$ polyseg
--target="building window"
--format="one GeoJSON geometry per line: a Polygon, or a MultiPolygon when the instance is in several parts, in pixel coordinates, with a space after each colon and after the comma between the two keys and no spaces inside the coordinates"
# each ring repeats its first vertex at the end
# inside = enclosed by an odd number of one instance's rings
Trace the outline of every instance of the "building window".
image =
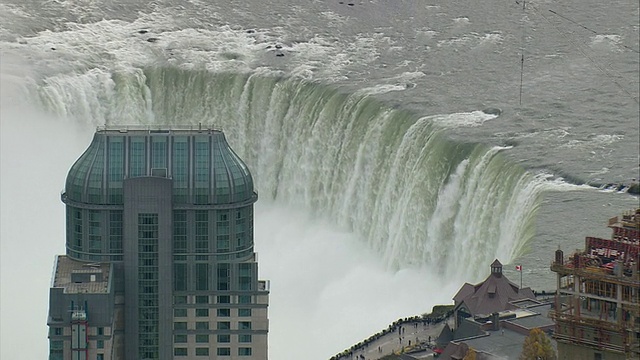
{"type": "Polygon", "coordinates": [[[54,335],[59,336],[63,335],[63,328],[59,327],[55,327],[51,328],[51,334],[54,335]]]}
{"type": "Polygon", "coordinates": [[[217,265],[217,290],[228,290],[230,289],[229,285],[230,281],[229,277],[230,273],[229,268],[229,264],[225,263],[222,263],[217,265]]]}
{"type": "MultiPolygon", "coordinates": [[[[71,227],[73,230],[72,235],[73,233],[73,247],[77,250],[82,250],[83,224],[82,210],[74,208],[70,208],[72,213],[71,219],[71,227]]],[[[78,199],[80,196],[78,194],[78,199]]]]}
{"type": "Polygon", "coordinates": [[[122,181],[124,172],[123,139],[122,137],[112,137],[109,141],[108,154],[109,152],[108,163],[109,163],[108,168],[109,175],[108,176],[108,182],[109,186],[108,190],[109,204],[122,204],[122,181]]]}
{"type": "Polygon", "coordinates": [[[251,356],[252,354],[252,349],[247,347],[242,347],[238,348],[238,355],[243,356],[251,356]]]}
{"type": "Polygon", "coordinates": [[[129,166],[130,164],[129,175],[131,177],[145,176],[145,143],[143,137],[131,137],[130,152],[129,154],[130,158],[129,166]]]}
{"type": "Polygon", "coordinates": [[[217,309],[217,316],[220,317],[230,317],[230,309],[217,309]]]}
{"type": "Polygon", "coordinates": [[[50,340],[50,345],[49,360],[63,360],[63,340],[50,340]]]}
{"type": "Polygon", "coordinates": [[[176,210],[173,214],[173,253],[187,253],[187,218],[186,211],[182,210],[176,210]]]}
{"type": "Polygon", "coordinates": [[[252,303],[251,295],[239,295],[238,298],[238,303],[243,304],[248,304],[252,303]]]}
{"type": "Polygon", "coordinates": [[[220,330],[226,330],[230,329],[230,322],[228,321],[220,321],[222,322],[217,322],[217,329],[220,330]]]}
{"type": "Polygon", "coordinates": [[[94,210],[89,210],[89,219],[88,223],[89,227],[89,252],[93,252],[102,253],[102,245],[101,226],[101,212],[94,210]]]}
{"type": "Polygon", "coordinates": [[[217,303],[220,304],[229,304],[230,302],[230,296],[226,295],[222,295],[217,297],[217,303]]]}
{"type": "Polygon", "coordinates": [[[174,311],[174,317],[187,317],[187,309],[183,308],[175,308],[174,311]]]}
{"type": "Polygon", "coordinates": [[[208,343],[209,341],[209,335],[207,334],[196,334],[196,343],[208,343]]]}
{"type": "Polygon", "coordinates": [[[196,137],[194,153],[194,165],[195,189],[194,187],[195,195],[195,204],[202,204],[207,203],[208,199],[209,179],[210,172],[209,161],[210,150],[209,147],[208,139],[204,137],[196,137]]]}
{"type": "Polygon", "coordinates": [[[209,264],[205,263],[196,263],[195,266],[195,274],[196,290],[209,290],[209,264]]]}
{"type": "Polygon", "coordinates": [[[208,304],[209,302],[209,297],[207,296],[196,296],[195,299],[195,303],[198,304],[208,304]]]}
{"type": "Polygon", "coordinates": [[[241,317],[248,317],[252,316],[252,310],[249,308],[240,308],[242,309],[238,309],[238,316],[241,317]]]}
{"type": "Polygon", "coordinates": [[[238,342],[241,343],[251,343],[252,341],[252,335],[250,334],[239,334],[238,337],[238,342]]]}
{"type": "Polygon", "coordinates": [[[104,327],[98,327],[97,330],[97,335],[101,336],[104,335],[104,327]]]}
{"type": "Polygon", "coordinates": [[[119,210],[112,210],[109,214],[109,231],[110,247],[110,251],[119,253],[122,252],[123,221],[122,216],[123,216],[123,212],[119,210]]]}
{"type": "Polygon", "coordinates": [[[95,156],[93,163],[93,167],[89,175],[89,181],[88,185],[87,190],[88,199],[90,203],[99,204],[103,204],[102,197],[102,174],[104,167],[104,147],[101,146],[98,152],[95,156]]]}
{"type": "Polygon", "coordinates": [[[104,340],[97,340],[97,344],[96,344],[98,349],[103,349],[104,347],[104,340]]]}
{"type": "Polygon", "coordinates": [[[253,265],[249,263],[245,264],[239,264],[239,286],[240,290],[253,290],[251,289],[252,279],[252,267],[253,265]]]}
{"type": "Polygon", "coordinates": [[[209,315],[209,309],[196,309],[195,313],[196,317],[208,317],[209,315]]]}
{"type": "Polygon", "coordinates": [[[240,322],[239,323],[239,329],[242,330],[251,330],[251,322],[246,321],[242,321],[240,322]]]}
{"type": "Polygon", "coordinates": [[[218,334],[217,337],[217,342],[220,343],[230,343],[230,335],[228,334],[218,334]]]}
{"type": "Polygon", "coordinates": [[[208,211],[195,211],[195,239],[194,244],[196,253],[206,253],[210,252],[209,247],[209,226],[208,211]]]}
{"type": "Polygon", "coordinates": [[[174,322],[174,330],[186,330],[187,328],[187,323],[185,322],[174,322]]]}
{"type": "Polygon", "coordinates": [[[97,354],[96,360],[104,360],[104,354],[97,354]]]}
{"type": "Polygon", "coordinates": [[[163,137],[152,137],[152,159],[151,168],[166,168],[166,141],[167,139],[163,137]]]}
{"type": "Polygon", "coordinates": [[[209,328],[209,322],[196,322],[196,330],[208,330],[209,328]]]}
{"type": "MultiPolygon", "coordinates": [[[[186,291],[187,289],[188,274],[187,273],[187,264],[183,263],[174,263],[174,291],[186,291]]],[[[183,296],[176,296],[175,298],[176,304],[186,304],[186,296],[182,297],[183,296]],[[178,301],[185,301],[183,302],[176,302],[178,301]]]]}
{"type": "Polygon", "coordinates": [[[226,347],[220,347],[222,348],[217,348],[217,355],[221,356],[230,355],[231,353],[230,348],[226,347]]]}
{"type": "Polygon", "coordinates": [[[221,253],[228,253],[230,250],[230,243],[229,236],[227,235],[219,235],[217,236],[216,247],[217,247],[216,252],[221,253]]]}
{"type": "Polygon", "coordinates": [[[174,296],[174,304],[187,304],[187,296],[185,295],[182,295],[178,296],[174,296]]]}
{"type": "Polygon", "coordinates": [[[175,334],[174,337],[174,343],[187,343],[187,335],[185,334],[175,334]]]}
{"type": "Polygon", "coordinates": [[[174,201],[178,203],[183,203],[187,201],[188,195],[187,191],[189,170],[188,172],[188,141],[187,137],[181,136],[177,136],[174,138],[173,151],[173,159],[172,163],[173,167],[173,172],[172,170],[174,185],[174,201]]]}
{"type": "Polygon", "coordinates": [[[158,290],[158,245],[159,217],[157,213],[139,213],[137,226],[138,234],[138,266],[137,270],[138,280],[138,343],[140,344],[138,348],[138,358],[157,358],[158,351],[158,323],[159,319],[158,290]]]}
{"type": "Polygon", "coordinates": [[[187,348],[174,348],[174,355],[177,356],[186,356],[188,355],[187,348]]]}
{"type": "Polygon", "coordinates": [[[196,348],[196,356],[208,356],[209,354],[209,348],[196,348]]]}

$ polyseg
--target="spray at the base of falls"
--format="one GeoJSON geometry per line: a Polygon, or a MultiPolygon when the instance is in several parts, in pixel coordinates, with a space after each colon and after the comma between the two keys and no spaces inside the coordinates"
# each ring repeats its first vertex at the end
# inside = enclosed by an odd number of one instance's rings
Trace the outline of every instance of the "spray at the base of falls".
{"type": "Polygon", "coordinates": [[[94,69],[83,74],[50,76],[33,89],[45,110],[99,125],[147,125],[151,127],[174,125],[210,126],[224,130],[233,148],[250,167],[261,197],[303,207],[351,231],[379,253],[390,268],[395,269],[407,266],[429,266],[456,278],[460,276],[477,277],[477,270],[486,267],[495,257],[506,263],[523,251],[525,245],[533,236],[534,221],[544,180],[531,174],[501,155],[502,148],[451,141],[431,119],[388,107],[370,96],[345,92],[325,85],[263,74],[215,73],[193,70],[169,68],[132,69],[121,73],[110,73],[94,69]]]}

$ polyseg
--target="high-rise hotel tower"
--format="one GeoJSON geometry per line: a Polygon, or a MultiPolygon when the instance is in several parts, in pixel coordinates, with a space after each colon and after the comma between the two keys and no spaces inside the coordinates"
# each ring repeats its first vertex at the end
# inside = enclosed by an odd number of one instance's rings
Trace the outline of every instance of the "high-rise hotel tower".
{"type": "Polygon", "coordinates": [[[62,196],[66,209],[66,254],[56,257],[50,292],[49,320],[50,360],[230,359],[267,359],[268,305],[269,281],[259,280],[253,237],[253,205],[257,199],[251,174],[241,159],[233,152],[221,131],[210,129],[184,130],[104,129],[97,130],[89,147],[70,169],[62,196]]]}

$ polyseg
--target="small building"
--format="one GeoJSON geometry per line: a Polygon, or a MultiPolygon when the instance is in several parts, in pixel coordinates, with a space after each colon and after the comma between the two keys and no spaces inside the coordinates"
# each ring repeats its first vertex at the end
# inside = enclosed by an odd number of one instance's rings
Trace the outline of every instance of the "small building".
{"type": "Polygon", "coordinates": [[[470,347],[476,351],[476,359],[482,360],[489,359],[508,359],[513,358],[514,354],[520,354],[525,339],[533,328],[540,328],[548,334],[552,332],[554,325],[548,314],[552,304],[538,301],[530,288],[520,288],[515,284],[507,279],[502,272],[502,264],[496,259],[491,265],[491,273],[484,281],[475,285],[465,283],[454,297],[454,308],[455,326],[452,330],[447,324],[436,340],[437,347],[442,350],[440,357],[444,359],[463,359],[470,347]]]}
{"type": "Polygon", "coordinates": [[[533,292],[530,288],[520,288],[514,283],[509,280],[502,272],[503,265],[496,259],[491,265],[491,273],[484,281],[475,285],[465,283],[454,297],[454,312],[456,328],[460,326],[463,318],[474,317],[486,317],[496,312],[518,308],[514,301],[529,299],[535,300],[535,296],[533,292]]]}

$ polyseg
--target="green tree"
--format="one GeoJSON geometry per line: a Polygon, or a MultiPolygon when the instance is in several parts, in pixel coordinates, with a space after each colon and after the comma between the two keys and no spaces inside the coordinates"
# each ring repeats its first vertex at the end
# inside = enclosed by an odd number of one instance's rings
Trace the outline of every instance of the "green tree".
{"type": "Polygon", "coordinates": [[[547,335],[543,331],[538,328],[533,328],[525,339],[522,352],[520,356],[520,360],[556,360],[557,358],[556,354],[547,335]]]}
{"type": "Polygon", "coordinates": [[[476,360],[476,352],[473,348],[469,347],[469,348],[463,359],[464,360],[476,360]]]}

